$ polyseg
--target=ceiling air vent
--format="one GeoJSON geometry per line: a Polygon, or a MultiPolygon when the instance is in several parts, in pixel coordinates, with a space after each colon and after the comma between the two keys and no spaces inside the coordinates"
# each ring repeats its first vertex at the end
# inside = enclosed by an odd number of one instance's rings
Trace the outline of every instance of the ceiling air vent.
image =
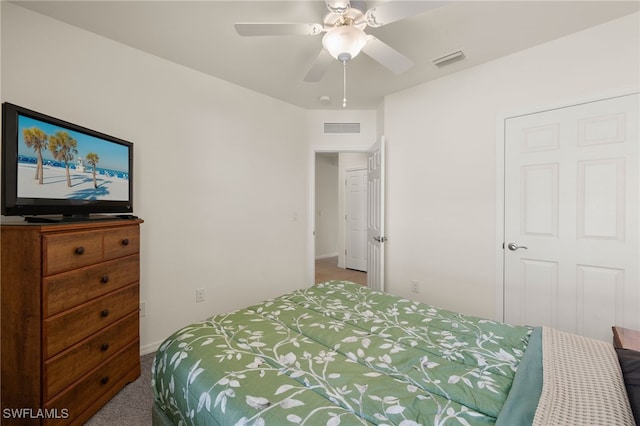
{"type": "Polygon", "coordinates": [[[441,67],[445,66],[457,61],[464,59],[465,57],[464,53],[460,50],[435,59],[434,58],[433,62],[436,66],[441,67]]]}
{"type": "Polygon", "coordinates": [[[360,134],[360,123],[324,123],[324,134],[360,134]]]}

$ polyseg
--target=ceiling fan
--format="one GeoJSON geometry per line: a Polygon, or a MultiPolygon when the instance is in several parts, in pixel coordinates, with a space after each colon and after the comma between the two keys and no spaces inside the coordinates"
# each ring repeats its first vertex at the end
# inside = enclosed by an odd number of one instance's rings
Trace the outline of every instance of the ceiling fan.
{"type": "Polygon", "coordinates": [[[317,35],[324,33],[322,40],[323,47],[309,69],[304,79],[307,82],[316,82],[321,80],[335,58],[342,63],[345,70],[345,98],[342,105],[346,107],[346,63],[362,52],[369,56],[396,74],[402,74],[414,65],[413,61],[374,36],[364,32],[366,27],[376,28],[415,15],[440,5],[432,1],[391,1],[366,9],[363,1],[335,0],[325,0],[328,11],[324,16],[321,23],[247,22],[235,23],[235,29],[240,36],[287,35],[317,35]]]}

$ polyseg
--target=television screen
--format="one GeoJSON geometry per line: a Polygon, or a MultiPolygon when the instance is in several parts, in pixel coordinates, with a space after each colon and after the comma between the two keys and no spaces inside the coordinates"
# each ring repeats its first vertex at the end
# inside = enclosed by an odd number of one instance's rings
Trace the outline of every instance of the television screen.
{"type": "Polygon", "coordinates": [[[26,215],[59,214],[75,216],[87,215],[91,213],[132,212],[132,187],[133,144],[129,142],[20,107],[3,103],[2,210],[3,215],[26,215]]]}
{"type": "Polygon", "coordinates": [[[107,140],[19,114],[18,119],[18,174],[17,197],[22,198],[46,198],[92,200],[112,200],[129,201],[129,156],[128,147],[107,140]],[[48,138],[48,145],[45,150],[40,150],[42,165],[38,165],[37,151],[33,146],[33,141],[43,134],[48,138]]]}

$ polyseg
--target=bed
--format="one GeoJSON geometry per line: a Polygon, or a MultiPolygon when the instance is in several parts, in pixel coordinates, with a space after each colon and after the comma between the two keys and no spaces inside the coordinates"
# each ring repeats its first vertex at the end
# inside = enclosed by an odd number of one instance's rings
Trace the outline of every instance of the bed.
{"type": "Polygon", "coordinates": [[[247,308],[216,316],[184,327],[165,340],[157,351],[152,369],[152,383],[155,399],[153,410],[153,425],[427,425],[454,425],[635,424],[616,352],[610,344],[550,329],[515,326],[448,311],[343,281],[333,281],[295,291],[247,308]]]}

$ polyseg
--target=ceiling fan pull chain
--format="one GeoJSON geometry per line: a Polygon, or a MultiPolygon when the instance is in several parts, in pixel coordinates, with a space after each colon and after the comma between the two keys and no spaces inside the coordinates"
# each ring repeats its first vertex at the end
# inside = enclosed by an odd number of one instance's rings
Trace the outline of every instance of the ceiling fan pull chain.
{"type": "Polygon", "coordinates": [[[343,62],[343,102],[342,107],[345,108],[346,108],[347,104],[346,85],[346,66],[347,62],[345,59],[343,62]]]}

